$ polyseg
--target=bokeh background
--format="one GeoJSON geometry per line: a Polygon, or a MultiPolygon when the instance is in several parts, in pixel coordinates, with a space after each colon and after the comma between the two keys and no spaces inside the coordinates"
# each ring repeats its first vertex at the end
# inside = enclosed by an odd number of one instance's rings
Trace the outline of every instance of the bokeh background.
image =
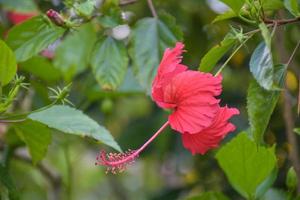
{"type": "MultiPolygon", "coordinates": [[[[52,143],[42,164],[51,170],[55,176],[60,177],[59,181],[49,179],[41,170],[41,166],[34,166],[29,162],[18,159],[11,159],[11,173],[21,194],[22,199],[28,200],[43,199],[56,199],[58,192],[62,199],[89,200],[99,199],[108,200],[162,200],[185,199],[189,196],[196,195],[206,191],[221,191],[232,199],[242,198],[233,190],[214,157],[217,150],[213,150],[204,155],[192,156],[182,145],[180,135],[168,128],[144,151],[134,164],[123,173],[115,175],[105,173],[105,168],[94,165],[96,157],[100,149],[112,150],[87,138],[54,133],[52,143]]],[[[109,130],[123,149],[135,149],[144,143],[167,119],[168,113],[156,106],[149,95],[145,94],[135,82],[130,83],[135,85],[135,91],[128,91],[125,86],[115,92],[102,91],[93,76],[87,71],[83,71],[74,77],[69,100],[73,102],[78,109],[82,110],[109,130]]],[[[209,49],[221,41],[230,28],[229,24],[235,27],[239,27],[240,21],[226,21],[212,24],[213,19],[220,13],[227,9],[225,5],[216,0],[186,0],[182,1],[170,0],[154,0],[156,10],[167,12],[174,16],[183,33],[187,51],[184,55],[184,63],[192,69],[197,69],[201,58],[209,49]]],[[[241,109],[241,114],[233,118],[232,122],[238,127],[234,133],[229,134],[223,142],[224,144],[240,131],[248,129],[248,124],[246,108],[246,98],[250,75],[248,67],[249,57],[254,48],[257,44],[258,38],[254,38],[249,44],[235,55],[223,72],[223,93],[221,97],[224,104],[241,109]]],[[[274,186],[279,189],[285,189],[285,174],[287,167],[287,156],[288,146],[285,138],[281,107],[281,100],[279,100],[266,135],[266,141],[270,144],[277,143],[277,150],[278,162],[281,169],[274,186]]],[[[19,73],[25,75],[30,82],[32,89],[22,95],[18,104],[34,109],[49,103],[45,86],[66,85],[66,80],[45,81],[38,77],[30,74],[26,68],[19,67],[19,73]]],[[[132,14],[131,27],[136,20],[152,15],[145,0],[138,0],[137,2],[122,7],[122,10],[132,14]]],[[[10,0],[11,4],[2,0],[0,7],[1,20],[0,25],[1,35],[5,36],[5,32],[13,25],[7,16],[8,12],[18,10],[17,1],[10,0]]],[[[58,0],[49,1],[35,0],[34,4],[42,13],[51,8],[63,11],[64,5],[58,0]]],[[[293,92],[297,93],[297,77],[289,71],[287,79],[289,89],[293,92]]],[[[299,31],[292,27],[287,27],[289,37],[287,45],[299,31]]],[[[21,146],[18,150],[20,154],[27,154],[27,149],[21,146]]],[[[11,135],[11,140],[16,139],[11,135]]]]}

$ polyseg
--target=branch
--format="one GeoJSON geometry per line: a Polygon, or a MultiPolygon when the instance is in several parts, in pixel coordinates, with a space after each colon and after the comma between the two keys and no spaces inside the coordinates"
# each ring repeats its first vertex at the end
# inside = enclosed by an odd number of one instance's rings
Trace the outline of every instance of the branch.
{"type": "Polygon", "coordinates": [[[121,0],[119,3],[120,6],[123,6],[136,3],[138,0],[121,0]]]}
{"type": "MultiPolygon", "coordinates": [[[[266,23],[266,26],[269,28],[271,28],[275,26],[279,26],[277,27],[284,25],[291,24],[295,23],[300,22],[300,17],[296,17],[298,18],[288,19],[280,19],[278,20],[264,19],[264,23],[266,23]]],[[[251,35],[255,33],[260,32],[260,29],[257,29],[250,31],[244,34],[247,35],[251,35]]]]}
{"type": "Polygon", "coordinates": [[[22,119],[10,120],[1,120],[0,118],[0,124],[14,123],[18,123],[26,121],[26,119],[22,119]]]}
{"type": "MultiPolygon", "coordinates": [[[[59,174],[55,171],[50,168],[46,165],[42,163],[38,163],[37,166],[37,167],[39,170],[44,176],[44,177],[48,179],[51,185],[53,190],[53,194],[52,198],[53,200],[57,200],[60,199],[60,195],[62,184],[62,180],[59,174]]],[[[14,156],[15,158],[21,161],[28,163],[28,164],[32,165],[32,159],[26,155],[16,152],[15,151],[14,156]]]]}
{"type": "Polygon", "coordinates": [[[153,17],[157,18],[158,16],[154,6],[152,0],[147,0],[149,8],[150,9],[153,16],[153,17]]]}
{"type": "Polygon", "coordinates": [[[300,17],[296,17],[298,18],[286,19],[276,19],[278,20],[270,19],[264,19],[264,23],[269,24],[275,24],[277,23],[279,25],[283,25],[293,23],[298,22],[300,21],[300,17]]]}
{"type": "MultiPolygon", "coordinates": [[[[300,180],[300,163],[298,149],[299,151],[296,135],[293,130],[294,128],[294,124],[295,120],[293,116],[292,109],[292,100],[287,88],[285,86],[284,95],[284,103],[283,107],[284,111],[283,116],[284,114],[284,119],[286,127],[286,134],[288,142],[290,145],[289,158],[295,170],[297,177],[298,180],[300,180]]],[[[298,193],[300,193],[300,184],[298,184],[297,189],[298,193]]]]}
{"type": "MultiPolygon", "coordinates": [[[[232,58],[239,49],[255,34],[261,31],[261,29],[257,29],[250,31],[243,34],[248,36],[248,38],[242,42],[230,56],[219,69],[215,75],[216,76],[220,74],[221,72],[232,58]]],[[[272,23],[267,24],[268,29],[269,28],[273,27],[272,36],[278,27],[287,24],[298,22],[300,21],[300,17],[297,18],[285,20],[272,20],[272,23]]],[[[300,41],[299,41],[296,46],[288,62],[287,61],[287,65],[289,65],[295,54],[300,44],[300,41]]],[[[294,71],[300,72],[299,71],[297,68],[293,67],[292,67],[294,71]]]]}
{"type": "Polygon", "coordinates": [[[298,49],[300,44],[300,40],[299,40],[296,45],[296,46],[293,51],[289,59],[286,64],[288,67],[290,65],[298,49]]]}
{"type": "MultiPolygon", "coordinates": [[[[286,129],[285,133],[286,133],[287,140],[290,145],[289,159],[295,170],[298,180],[300,180],[300,163],[298,150],[299,150],[297,139],[295,133],[293,132],[295,120],[292,111],[292,104],[291,97],[285,85],[284,93],[283,114],[284,121],[286,129]]],[[[284,47],[285,46],[284,41],[284,33],[282,29],[279,29],[277,33],[277,39],[275,43],[274,44],[276,48],[279,52],[279,56],[281,60],[289,60],[286,62],[292,66],[293,66],[293,60],[290,58],[294,56],[294,55],[299,45],[300,44],[297,44],[295,49],[291,56],[288,55],[287,52],[284,47]]],[[[296,19],[291,21],[288,23],[292,23],[300,20],[298,19],[300,18],[294,18],[296,19]]],[[[297,190],[299,194],[300,192],[300,184],[298,184],[297,190]]],[[[282,22],[282,19],[281,22],[279,20],[280,25],[287,24],[282,22]]]]}

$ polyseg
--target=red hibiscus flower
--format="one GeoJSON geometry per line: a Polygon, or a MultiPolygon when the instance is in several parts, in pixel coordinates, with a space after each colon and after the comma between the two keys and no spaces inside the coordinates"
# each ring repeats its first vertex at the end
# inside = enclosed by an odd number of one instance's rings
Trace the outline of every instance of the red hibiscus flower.
{"type": "Polygon", "coordinates": [[[26,20],[31,18],[37,15],[37,13],[35,12],[31,12],[25,13],[14,11],[9,11],[7,14],[8,19],[14,24],[18,24],[24,22],[22,21],[26,21],[26,20]]]}
{"type": "Polygon", "coordinates": [[[98,155],[96,165],[108,166],[108,170],[114,173],[125,170],[127,165],[131,163],[148,144],[153,141],[155,137],[161,133],[163,129],[170,124],[171,128],[179,132],[182,136],[183,146],[194,154],[204,154],[210,149],[216,148],[222,139],[230,132],[235,130],[235,126],[227,121],[234,115],[240,114],[238,110],[234,108],[222,107],[219,104],[220,100],[216,98],[222,93],[222,87],[221,85],[222,79],[221,75],[213,76],[212,74],[189,70],[187,67],[181,64],[184,45],[181,43],[177,43],[174,49],[166,49],[155,78],[152,85],[152,97],[158,106],[165,109],[171,109],[172,111],[167,122],[138,150],[131,150],[124,153],[113,153],[107,154],[103,151],[98,155]]]}
{"type": "Polygon", "coordinates": [[[234,131],[236,127],[232,124],[227,121],[234,115],[240,114],[238,110],[234,108],[220,107],[218,112],[212,124],[200,132],[196,134],[192,134],[186,133],[182,134],[182,136],[183,146],[192,152],[192,154],[196,154],[197,153],[201,154],[205,154],[209,149],[216,148],[220,142],[228,133],[234,131]]]}
{"type": "Polygon", "coordinates": [[[208,150],[216,147],[219,143],[227,134],[235,129],[235,127],[227,121],[234,115],[239,114],[238,110],[234,108],[220,107],[219,102],[221,101],[215,98],[220,95],[222,90],[221,82],[223,78],[219,75],[216,77],[211,74],[188,70],[186,66],[180,64],[182,59],[181,53],[182,54],[184,45],[178,42],[173,50],[167,49],[159,66],[157,75],[153,81],[152,90],[152,96],[157,105],[163,108],[172,109],[173,111],[168,120],[173,129],[181,133],[184,147],[190,150],[193,154],[198,153],[203,154],[208,150]]]}

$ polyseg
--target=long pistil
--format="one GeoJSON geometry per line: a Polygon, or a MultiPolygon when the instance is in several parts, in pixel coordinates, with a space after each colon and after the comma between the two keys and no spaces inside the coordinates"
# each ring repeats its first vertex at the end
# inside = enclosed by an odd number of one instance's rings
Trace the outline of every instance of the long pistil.
{"type": "Polygon", "coordinates": [[[149,139],[137,150],[130,150],[130,149],[123,153],[106,153],[105,151],[101,151],[99,155],[97,157],[97,162],[94,164],[99,165],[106,166],[107,168],[107,173],[111,172],[114,174],[118,173],[116,172],[121,172],[125,170],[129,164],[133,163],[135,160],[139,155],[156,137],[169,125],[169,121],[167,121],[153,136],[149,139]]]}

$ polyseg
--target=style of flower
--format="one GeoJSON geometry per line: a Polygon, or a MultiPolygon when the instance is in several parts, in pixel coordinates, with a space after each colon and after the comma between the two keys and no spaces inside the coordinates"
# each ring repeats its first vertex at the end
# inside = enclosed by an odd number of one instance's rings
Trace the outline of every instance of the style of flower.
{"type": "Polygon", "coordinates": [[[230,132],[235,131],[235,126],[227,121],[234,115],[240,114],[236,108],[221,107],[219,104],[221,100],[216,98],[222,93],[222,75],[214,76],[212,74],[189,70],[185,65],[181,64],[184,44],[178,42],[174,48],[165,50],[162,60],[158,68],[157,74],[152,84],[152,97],[158,106],[164,109],[169,109],[173,112],[169,116],[168,120],[142,147],[137,150],[130,150],[124,153],[112,153],[106,154],[103,150],[97,158],[96,165],[106,166],[108,171],[114,173],[124,171],[128,165],[133,162],[146,147],[150,143],[169,125],[175,130],[181,134],[183,146],[193,154],[204,154],[209,150],[217,147],[223,138],[230,132]]]}

